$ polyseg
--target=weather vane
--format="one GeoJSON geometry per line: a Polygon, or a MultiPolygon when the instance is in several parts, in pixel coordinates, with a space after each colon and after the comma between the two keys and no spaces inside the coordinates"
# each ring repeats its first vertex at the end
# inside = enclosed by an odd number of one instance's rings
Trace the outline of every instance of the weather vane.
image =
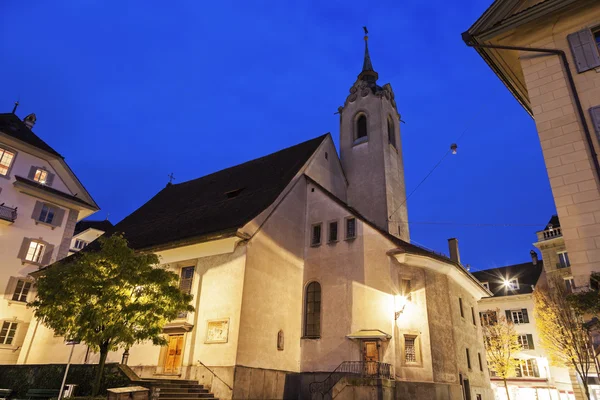
{"type": "Polygon", "coordinates": [[[368,30],[366,26],[363,26],[363,28],[365,35],[368,35],[368,30]]]}

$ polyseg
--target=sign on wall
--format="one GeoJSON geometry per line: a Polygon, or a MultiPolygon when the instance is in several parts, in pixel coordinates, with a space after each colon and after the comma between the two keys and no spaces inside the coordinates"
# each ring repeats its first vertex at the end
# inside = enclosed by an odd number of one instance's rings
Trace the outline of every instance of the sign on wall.
{"type": "Polygon", "coordinates": [[[228,337],[229,317],[224,319],[210,320],[207,321],[207,333],[205,343],[227,343],[228,337]]]}

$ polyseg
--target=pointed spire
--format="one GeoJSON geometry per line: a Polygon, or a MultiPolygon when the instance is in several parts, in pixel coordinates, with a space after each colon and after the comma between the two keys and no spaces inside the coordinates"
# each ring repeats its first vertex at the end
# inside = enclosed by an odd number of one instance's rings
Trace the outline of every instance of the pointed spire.
{"type": "Polygon", "coordinates": [[[378,78],[378,74],[374,71],[371,60],[368,48],[368,31],[366,26],[363,26],[365,34],[364,38],[365,44],[365,51],[364,56],[363,67],[361,72],[358,77],[360,79],[371,83],[375,83],[378,78]]]}

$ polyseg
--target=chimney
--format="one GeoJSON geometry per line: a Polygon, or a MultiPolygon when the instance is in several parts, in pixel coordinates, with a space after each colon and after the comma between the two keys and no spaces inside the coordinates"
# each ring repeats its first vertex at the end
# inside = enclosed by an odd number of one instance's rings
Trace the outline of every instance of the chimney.
{"type": "Polygon", "coordinates": [[[36,122],[36,115],[33,113],[32,113],[28,115],[23,119],[24,124],[31,130],[35,124],[36,122]]]}
{"type": "Polygon", "coordinates": [[[458,239],[454,238],[449,238],[448,241],[450,255],[450,259],[455,262],[460,264],[460,257],[458,245],[458,239]]]}
{"type": "Polygon", "coordinates": [[[538,260],[538,256],[536,252],[533,250],[531,250],[530,253],[530,255],[532,259],[532,263],[533,265],[537,265],[538,260]]]}

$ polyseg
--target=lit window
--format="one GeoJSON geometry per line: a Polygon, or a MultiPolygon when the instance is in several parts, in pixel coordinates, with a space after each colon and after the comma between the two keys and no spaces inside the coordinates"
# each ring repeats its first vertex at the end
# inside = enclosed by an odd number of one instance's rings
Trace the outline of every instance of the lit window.
{"type": "Polygon", "coordinates": [[[34,181],[38,182],[42,184],[45,184],[47,180],[48,176],[48,172],[45,170],[41,169],[37,169],[35,172],[34,177],[34,181]]]}
{"type": "Polygon", "coordinates": [[[40,214],[39,221],[42,222],[46,223],[51,224],[54,218],[55,213],[55,209],[43,203],[42,208],[40,214]]]}
{"type": "Polygon", "coordinates": [[[482,286],[489,290],[489,282],[482,282],[482,286]]]}
{"type": "Polygon", "coordinates": [[[529,350],[529,342],[527,336],[528,335],[520,335],[519,334],[518,339],[519,344],[523,350],[529,350]]]}
{"type": "Polygon", "coordinates": [[[31,282],[22,280],[18,280],[15,290],[13,294],[12,299],[13,301],[26,302],[28,293],[31,287],[31,282]]]}
{"type": "Polygon", "coordinates": [[[519,360],[519,366],[516,367],[516,373],[518,377],[539,377],[539,372],[536,359],[528,359],[526,360],[519,360]]]}
{"type": "Polygon", "coordinates": [[[356,219],[354,218],[347,218],[346,221],[346,239],[352,239],[356,237],[356,219]]]}
{"type": "Polygon", "coordinates": [[[2,327],[0,331],[0,344],[3,344],[8,345],[12,344],[16,331],[18,323],[14,322],[4,321],[2,327]]]}
{"type": "Polygon", "coordinates": [[[338,239],[338,222],[336,221],[334,221],[329,223],[329,234],[328,241],[331,242],[336,242],[338,239]]]}
{"type": "Polygon", "coordinates": [[[569,254],[565,251],[566,252],[561,252],[557,253],[559,261],[557,268],[565,268],[570,267],[570,263],[568,255],[569,254]]]}
{"type": "Polygon", "coordinates": [[[14,153],[2,148],[0,148],[0,175],[5,176],[7,175],[15,155],[14,153]]]}
{"type": "Polygon", "coordinates": [[[31,241],[25,258],[28,261],[36,263],[40,263],[44,251],[45,245],[41,243],[33,241],[31,241]]]}
{"type": "Polygon", "coordinates": [[[414,336],[405,336],[404,339],[404,344],[405,362],[408,363],[415,363],[417,362],[416,349],[416,337],[414,336]]]}
{"type": "Polygon", "coordinates": [[[86,241],[80,239],[76,239],[74,246],[75,249],[82,249],[88,245],[89,243],[86,241]]]}
{"type": "Polygon", "coordinates": [[[312,226],[311,245],[312,246],[319,246],[321,243],[321,224],[317,224],[312,226]]]}

